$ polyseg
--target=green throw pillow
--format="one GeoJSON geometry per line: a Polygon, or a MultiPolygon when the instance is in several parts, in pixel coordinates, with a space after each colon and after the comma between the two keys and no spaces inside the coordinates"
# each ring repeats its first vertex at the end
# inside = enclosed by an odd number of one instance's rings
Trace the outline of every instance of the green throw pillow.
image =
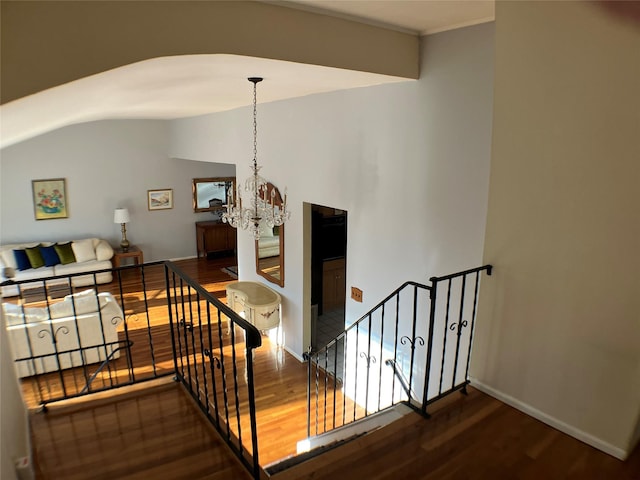
{"type": "Polygon", "coordinates": [[[75,256],[72,249],[71,242],[61,244],[55,244],[54,248],[60,259],[60,264],[67,264],[76,262],[75,256]]]}
{"type": "Polygon", "coordinates": [[[36,247],[25,248],[25,251],[30,263],[32,268],[36,269],[44,266],[45,264],[44,260],[40,251],[40,245],[34,246],[36,247]]]}

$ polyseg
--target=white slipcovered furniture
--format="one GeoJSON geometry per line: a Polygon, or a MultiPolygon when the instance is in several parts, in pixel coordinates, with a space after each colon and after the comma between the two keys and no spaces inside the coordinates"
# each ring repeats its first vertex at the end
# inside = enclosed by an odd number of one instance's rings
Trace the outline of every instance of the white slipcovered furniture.
{"type": "MultiPolygon", "coordinates": [[[[20,378],[48,372],[101,362],[118,348],[117,326],[123,321],[124,316],[122,310],[113,296],[109,293],[97,294],[93,289],[65,297],[62,301],[50,304],[49,308],[27,307],[7,302],[3,303],[3,313],[8,337],[14,361],[20,359],[30,359],[16,362],[16,371],[20,378]]],[[[115,351],[111,358],[118,358],[121,352],[115,351]]]]}
{"type": "Polygon", "coordinates": [[[274,229],[261,224],[260,229],[260,237],[258,240],[258,259],[276,256],[280,255],[280,241],[279,234],[274,233],[274,229]]]}
{"type": "MultiPolygon", "coordinates": [[[[0,246],[0,272],[3,281],[7,280],[7,267],[16,275],[11,279],[16,282],[24,280],[47,278],[55,276],[65,275],[88,272],[112,268],[111,259],[114,253],[113,249],[107,241],[96,238],[81,239],[68,242],[58,242],[58,245],[70,244],[74,255],[75,261],[65,264],[61,263],[51,266],[45,266],[20,270],[13,250],[22,250],[39,246],[48,247],[55,244],[51,242],[34,242],[18,244],[4,245],[0,246]]],[[[86,286],[95,284],[93,275],[84,275],[72,278],[72,286],[86,286]]],[[[2,296],[7,297],[19,295],[18,287],[14,285],[6,285],[0,288],[2,296]]],[[[95,280],[99,284],[112,282],[112,275],[110,271],[97,274],[95,280]]],[[[60,280],[60,284],[66,281],[60,280]]]]}

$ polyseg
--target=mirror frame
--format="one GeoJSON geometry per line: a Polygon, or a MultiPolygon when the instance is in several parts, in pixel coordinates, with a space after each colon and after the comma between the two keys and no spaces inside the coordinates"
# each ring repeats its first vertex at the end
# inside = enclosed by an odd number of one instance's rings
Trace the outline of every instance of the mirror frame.
{"type": "MultiPolygon", "coordinates": [[[[256,273],[270,282],[283,287],[285,278],[284,271],[284,249],[285,245],[284,238],[284,224],[279,226],[278,225],[279,247],[279,259],[280,279],[260,269],[259,249],[258,240],[255,240],[255,253],[256,273]]],[[[267,198],[270,198],[271,190],[275,190],[274,205],[282,206],[282,198],[277,188],[272,183],[267,183],[267,198]]]]}
{"type": "Polygon", "coordinates": [[[192,181],[192,194],[193,208],[194,212],[213,212],[225,209],[225,205],[229,194],[230,188],[235,192],[235,185],[236,177],[210,177],[208,178],[194,178],[192,181]],[[200,184],[215,183],[223,183],[232,185],[226,185],[226,189],[225,198],[222,205],[218,206],[212,206],[204,208],[198,208],[198,199],[197,195],[198,191],[198,187],[200,184]]]}

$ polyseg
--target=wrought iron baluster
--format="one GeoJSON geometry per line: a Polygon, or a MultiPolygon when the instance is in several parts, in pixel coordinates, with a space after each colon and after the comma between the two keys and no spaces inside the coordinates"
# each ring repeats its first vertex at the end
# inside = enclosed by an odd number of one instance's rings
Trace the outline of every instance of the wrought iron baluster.
{"type": "Polygon", "coordinates": [[[430,306],[429,321],[429,328],[427,344],[427,360],[425,370],[425,378],[421,411],[424,416],[429,417],[429,415],[426,410],[428,399],[429,384],[431,376],[431,363],[433,347],[434,326],[436,313],[437,285],[437,278],[433,276],[430,280],[432,284],[429,289],[430,306]]]}
{"type": "Polygon", "coordinates": [[[451,295],[452,279],[448,279],[447,295],[447,299],[445,313],[445,324],[443,334],[443,345],[441,365],[439,387],[439,396],[442,392],[442,388],[444,376],[444,370],[446,358],[447,331],[449,327],[450,301],[451,295]]]}
{"type": "Polygon", "coordinates": [[[182,278],[179,279],[180,299],[180,303],[181,309],[182,319],[180,323],[183,327],[184,346],[185,348],[184,354],[184,358],[186,361],[186,369],[188,380],[189,386],[189,390],[193,392],[193,386],[191,372],[190,356],[188,340],[187,334],[188,330],[187,326],[189,325],[185,318],[187,318],[186,313],[184,293],[184,282],[182,278]]]}
{"type": "MultiPolygon", "coordinates": [[[[395,324],[395,330],[393,344],[394,347],[393,360],[394,365],[397,365],[398,361],[397,352],[398,343],[399,327],[400,303],[400,289],[396,294],[395,324]]],[[[396,377],[394,374],[392,385],[392,399],[395,403],[395,391],[396,377]]]]}
{"type": "MultiPolygon", "coordinates": [[[[369,399],[369,389],[370,373],[371,351],[371,339],[372,333],[371,329],[372,325],[372,316],[369,312],[368,319],[368,334],[367,357],[367,375],[366,380],[365,403],[365,418],[368,414],[369,406],[368,397],[369,399]]],[[[375,364],[375,358],[373,358],[374,362],[375,364]]]]}
{"type": "Polygon", "coordinates": [[[315,355],[316,359],[315,360],[315,371],[316,375],[315,376],[315,427],[316,435],[318,435],[319,429],[319,355],[317,352],[315,355]]]}
{"type": "MultiPolygon", "coordinates": [[[[194,317],[192,295],[192,289],[190,285],[187,285],[187,294],[190,327],[188,330],[191,338],[191,342],[193,363],[193,369],[189,372],[191,377],[195,377],[195,393],[200,400],[200,382],[198,370],[198,354],[196,346],[195,335],[194,317]]],[[[199,303],[199,295],[196,291],[196,302],[199,303]]]]}
{"type": "Polygon", "coordinates": [[[312,363],[311,352],[313,351],[309,345],[306,356],[307,364],[307,437],[311,437],[311,420],[310,416],[311,408],[311,387],[312,369],[311,371],[312,363]]]}
{"type": "Polygon", "coordinates": [[[325,432],[327,430],[326,426],[327,420],[327,400],[328,378],[328,358],[329,354],[328,347],[324,346],[324,401],[323,405],[324,409],[323,422],[323,428],[325,432]]]}
{"type": "MultiPolygon", "coordinates": [[[[84,354],[78,321],[75,306],[75,297],[71,296],[72,309],[74,318],[73,322],[75,327],[75,332],[78,345],[85,385],[90,376],[87,367],[86,359],[84,354]]],[[[43,288],[46,304],[46,309],[50,312],[50,306],[48,289],[47,289],[46,280],[43,284],[43,288]]],[[[102,330],[102,313],[98,302],[98,297],[96,296],[97,309],[101,327],[102,330]]],[[[76,392],[80,391],[75,374],[72,376],[74,383],[74,391],[76,392]]],[[[73,352],[69,352],[69,359],[71,368],[74,368],[73,352]]],[[[104,332],[102,337],[104,338],[104,332]]],[[[105,343],[104,339],[103,343],[105,343]]]]}
{"type": "MultiPolygon", "coordinates": [[[[471,355],[475,321],[476,317],[476,311],[478,298],[480,273],[481,272],[477,271],[475,280],[474,295],[472,317],[471,322],[469,342],[465,372],[465,383],[468,382],[469,376],[470,361],[471,355]]],[[[467,395],[466,383],[463,389],[463,393],[467,395]]]]}
{"type": "MultiPolygon", "coordinates": [[[[380,359],[382,360],[383,356],[384,334],[385,307],[383,303],[381,313],[380,327],[381,331],[380,338],[380,359]]],[[[381,409],[382,375],[382,368],[383,362],[381,361],[380,360],[379,365],[378,380],[379,378],[378,387],[378,402],[377,409],[379,410],[381,409]]],[[[392,398],[391,404],[394,405],[393,396],[392,398]]]]}
{"type": "MultiPolygon", "coordinates": [[[[229,443],[231,436],[229,417],[228,390],[227,385],[223,346],[223,335],[220,323],[218,327],[219,347],[219,356],[221,363],[221,373],[223,392],[224,412],[225,416],[226,432],[226,439],[229,443]]],[[[235,327],[231,321],[230,328],[230,333],[235,331],[235,327]]]]}
{"type": "MultiPolygon", "coordinates": [[[[238,433],[238,442],[241,455],[243,450],[242,437],[242,431],[240,415],[240,408],[238,388],[238,381],[237,358],[236,350],[235,327],[231,332],[232,365],[233,369],[233,379],[235,402],[236,418],[238,433]]],[[[249,361],[245,358],[245,365],[249,361]]]]}
{"type": "MultiPolygon", "coordinates": [[[[206,408],[206,412],[209,413],[210,407],[209,403],[208,388],[208,379],[207,374],[206,363],[204,359],[204,352],[205,348],[204,343],[202,323],[202,314],[201,303],[198,295],[197,312],[198,323],[200,346],[200,350],[202,357],[202,368],[204,395],[204,403],[206,408]]],[[[210,319],[207,314],[207,327],[210,329],[210,319]]],[[[207,313],[209,306],[207,303],[207,313]]]]}
{"type": "Polygon", "coordinates": [[[337,360],[337,356],[339,345],[339,341],[334,342],[334,372],[333,405],[333,413],[332,417],[333,419],[332,428],[336,429],[336,407],[337,385],[338,373],[337,360]]]}
{"type": "MultiPolygon", "coordinates": [[[[417,286],[414,286],[413,297],[412,325],[411,344],[410,366],[409,375],[409,386],[411,390],[413,387],[413,374],[414,370],[415,350],[415,343],[417,332],[417,286]]],[[[422,344],[424,344],[424,340],[422,340],[422,344]]]]}
{"type": "MultiPolygon", "coordinates": [[[[220,419],[218,402],[218,398],[216,376],[216,371],[214,368],[210,368],[211,373],[212,393],[214,405],[215,416],[214,420],[217,427],[220,428],[220,419]]],[[[211,330],[210,317],[211,319],[210,305],[211,304],[207,303],[207,316],[209,320],[208,333],[208,343],[212,353],[213,349],[213,339],[211,330]]],[[[217,310],[218,325],[218,329],[221,330],[221,314],[220,310],[217,310]]],[[[219,359],[218,358],[216,366],[219,371],[221,367],[219,359]]]]}
{"type": "Polygon", "coordinates": [[[248,382],[249,411],[252,443],[253,472],[254,478],[258,480],[261,478],[260,474],[261,470],[259,464],[258,440],[257,431],[257,420],[255,396],[254,374],[253,363],[253,351],[255,347],[251,346],[247,341],[245,350],[248,382]]]}
{"type": "Polygon", "coordinates": [[[344,343],[343,360],[344,364],[343,369],[344,371],[343,375],[346,381],[343,383],[342,394],[343,403],[342,408],[342,425],[345,425],[346,421],[346,412],[347,408],[346,403],[346,383],[348,363],[348,339],[349,331],[344,332],[344,343]]]}
{"type": "Polygon", "coordinates": [[[357,357],[359,349],[358,345],[359,341],[359,322],[356,325],[356,341],[354,355],[355,374],[354,387],[353,411],[353,416],[352,421],[355,421],[356,417],[356,413],[358,386],[358,372],[357,357]]]}
{"type": "Polygon", "coordinates": [[[150,350],[152,365],[154,376],[157,376],[157,372],[155,355],[155,351],[152,332],[149,311],[149,307],[147,291],[146,284],[145,269],[145,265],[143,263],[140,268],[142,285],[143,285],[143,297],[145,308],[147,327],[147,333],[150,350]]]}
{"type": "Polygon", "coordinates": [[[456,347],[454,363],[454,368],[452,378],[451,386],[452,390],[455,387],[457,370],[459,354],[461,338],[461,333],[463,328],[467,326],[468,322],[463,320],[464,308],[464,302],[466,290],[466,275],[463,275],[462,280],[461,292],[460,297],[460,308],[458,326],[456,347]]]}
{"type": "MultiPolygon", "coordinates": [[[[135,383],[135,373],[133,367],[133,362],[131,356],[131,350],[129,347],[126,351],[127,367],[130,381],[135,383]]],[[[119,287],[121,306],[123,312],[126,312],[126,308],[125,299],[123,291],[122,272],[119,268],[118,273],[119,287]]],[[[124,315],[123,324],[125,339],[126,344],[132,343],[130,337],[129,338],[128,320],[126,315],[124,315]]]]}
{"type": "Polygon", "coordinates": [[[166,264],[165,266],[165,279],[167,295],[167,302],[169,321],[169,325],[172,347],[174,368],[176,375],[184,370],[178,368],[178,360],[182,355],[179,335],[177,335],[178,345],[178,349],[176,349],[176,336],[174,330],[174,322],[177,330],[177,318],[179,318],[177,308],[177,296],[175,293],[175,272],[171,272],[171,276],[166,264]],[[175,319],[174,316],[174,311],[172,307],[172,292],[175,306],[175,319]]]}
{"type": "MultiPolygon", "coordinates": [[[[410,345],[411,355],[413,358],[416,346],[417,345],[422,346],[426,345],[424,340],[420,335],[414,338],[410,338],[407,336],[402,336],[400,342],[402,345],[406,345],[407,343],[410,345]]],[[[413,387],[412,382],[412,371],[410,370],[409,378],[408,383],[409,392],[410,392],[411,392],[413,387]]],[[[411,400],[411,394],[409,394],[409,400],[411,400]]]]}

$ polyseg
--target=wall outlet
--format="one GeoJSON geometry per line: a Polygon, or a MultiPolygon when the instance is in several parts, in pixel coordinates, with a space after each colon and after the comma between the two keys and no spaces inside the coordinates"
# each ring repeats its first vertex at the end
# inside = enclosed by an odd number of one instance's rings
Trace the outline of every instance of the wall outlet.
{"type": "Polygon", "coordinates": [[[359,288],[351,286],[351,298],[356,301],[358,302],[362,302],[363,294],[362,290],[359,289],[359,288]]]}

